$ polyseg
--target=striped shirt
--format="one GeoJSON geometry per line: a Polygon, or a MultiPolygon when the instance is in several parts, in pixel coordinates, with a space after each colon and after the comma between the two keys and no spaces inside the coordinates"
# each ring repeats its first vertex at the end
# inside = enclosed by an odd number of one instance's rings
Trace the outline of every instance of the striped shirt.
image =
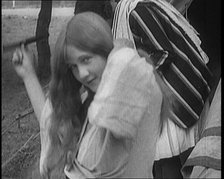
{"type": "MultiPolygon", "coordinates": [[[[130,28],[134,39],[136,48],[140,48],[151,54],[156,54],[160,51],[168,52],[167,55],[160,55],[160,57],[154,58],[153,62],[158,72],[167,86],[173,94],[177,105],[173,106],[172,116],[175,122],[181,127],[188,128],[194,125],[199,119],[205,103],[213,86],[212,81],[212,74],[206,65],[207,60],[204,52],[203,52],[186,32],[174,18],[169,14],[163,8],[153,1],[146,2],[139,2],[135,8],[131,11],[129,19],[130,28]]],[[[116,12],[118,15],[119,11],[119,6],[116,12]]],[[[116,21],[116,13],[114,20],[116,21]]],[[[116,23],[114,22],[114,26],[116,27],[116,23]]]]}

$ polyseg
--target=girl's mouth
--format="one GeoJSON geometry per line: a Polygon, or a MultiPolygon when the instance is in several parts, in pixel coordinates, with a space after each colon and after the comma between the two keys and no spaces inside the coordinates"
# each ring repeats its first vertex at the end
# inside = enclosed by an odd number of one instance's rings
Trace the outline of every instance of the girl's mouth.
{"type": "Polygon", "coordinates": [[[87,82],[88,85],[91,85],[95,79],[95,78],[92,79],[87,82]]]}

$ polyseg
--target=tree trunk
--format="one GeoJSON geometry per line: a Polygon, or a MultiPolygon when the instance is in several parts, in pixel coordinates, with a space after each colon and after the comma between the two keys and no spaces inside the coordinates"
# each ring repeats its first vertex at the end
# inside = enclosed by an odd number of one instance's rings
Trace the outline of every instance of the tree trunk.
{"type": "MultiPolygon", "coordinates": [[[[40,80],[48,78],[50,75],[50,59],[51,55],[49,43],[48,38],[45,39],[40,41],[36,43],[37,47],[38,57],[38,70],[37,72],[40,79],[40,80]]],[[[48,36],[49,34],[49,27],[51,19],[52,9],[52,0],[46,0],[48,1],[42,0],[41,1],[41,8],[38,17],[36,31],[36,36],[48,36]]]]}

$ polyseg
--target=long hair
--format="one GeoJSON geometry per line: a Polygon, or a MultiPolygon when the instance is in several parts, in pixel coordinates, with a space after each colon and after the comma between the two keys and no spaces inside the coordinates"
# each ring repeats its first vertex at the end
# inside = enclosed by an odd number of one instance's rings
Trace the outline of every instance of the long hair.
{"type": "Polygon", "coordinates": [[[77,136],[81,129],[79,120],[77,120],[77,114],[80,108],[81,104],[81,98],[79,92],[81,85],[74,77],[72,73],[69,69],[66,63],[65,56],[65,47],[64,49],[65,41],[65,35],[66,29],[63,29],[60,34],[56,42],[55,48],[54,55],[51,61],[51,71],[52,75],[49,88],[49,97],[52,103],[53,111],[52,116],[53,122],[50,130],[50,134],[52,137],[52,142],[55,144],[61,144],[61,141],[58,135],[59,127],[63,123],[69,123],[71,120],[74,125],[77,134],[77,136]]]}
{"type": "MultiPolygon", "coordinates": [[[[75,127],[76,135],[80,134],[82,119],[77,120],[79,116],[83,116],[81,111],[79,110],[86,111],[82,106],[80,94],[80,89],[82,84],[75,78],[72,72],[68,67],[67,62],[67,54],[66,48],[68,44],[82,50],[97,54],[103,57],[106,59],[113,48],[113,39],[111,30],[109,26],[105,20],[97,14],[89,12],[84,12],[86,13],[81,13],[73,17],[68,23],[66,27],[61,32],[56,42],[55,48],[54,55],[51,61],[51,66],[52,76],[49,89],[49,96],[52,103],[53,110],[52,117],[54,121],[51,127],[50,132],[51,137],[54,145],[60,144],[67,145],[63,144],[60,138],[60,134],[58,134],[59,128],[62,124],[68,124],[72,121],[73,126],[75,127]]],[[[68,141],[64,143],[70,143],[68,141]]],[[[67,140],[65,136],[64,139],[67,140]]]]}
{"type": "Polygon", "coordinates": [[[100,55],[106,59],[113,48],[113,38],[110,26],[109,25],[103,18],[95,13],[91,12],[83,12],[85,13],[80,13],[74,16],[68,23],[66,35],[66,45],[71,45],[81,50],[87,51],[92,53],[100,55]]]}

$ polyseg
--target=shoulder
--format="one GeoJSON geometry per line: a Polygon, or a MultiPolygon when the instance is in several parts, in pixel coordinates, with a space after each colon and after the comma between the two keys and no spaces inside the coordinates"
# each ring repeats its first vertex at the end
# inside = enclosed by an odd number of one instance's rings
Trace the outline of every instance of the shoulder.
{"type": "Polygon", "coordinates": [[[116,49],[115,48],[109,56],[108,59],[109,64],[110,63],[124,63],[128,60],[129,60],[135,56],[136,54],[137,56],[137,52],[135,50],[128,47],[121,47],[123,48],[116,49]]]}
{"type": "Polygon", "coordinates": [[[124,59],[129,59],[136,55],[137,55],[137,51],[134,49],[134,45],[130,40],[121,38],[120,39],[116,39],[114,42],[114,47],[112,51],[110,53],[108,57],[108,62],[112,61],[115,62],[120,62],[120,63],[124,62],[124,59]]]}
{"type": "Polygon", "coordinates": [[[132,15],[133,11],[137,12],[141,12],[139,11],[143,10],[147,8],[151,8],[151,6],[152,2],[148,1],[150,2],[138,2],[136,6],[131,13],[132,15]]]}

